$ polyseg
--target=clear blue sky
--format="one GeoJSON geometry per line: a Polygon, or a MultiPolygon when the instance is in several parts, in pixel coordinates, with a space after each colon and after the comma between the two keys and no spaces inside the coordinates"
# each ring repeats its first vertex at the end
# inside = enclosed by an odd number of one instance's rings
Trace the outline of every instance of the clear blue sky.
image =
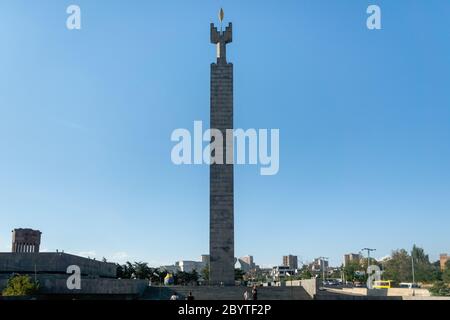
{"type": "Polygon", "coordinates": [[[289,0],[280,1],[232,0],[98,1],[3,0],[0,4],[0,251],[10,250],[10,229],[26,226],[43,230],[43,249],[110,257],[119,262],[127,259],[148,261],[153,265],[172,263],[179,259],[195,259],[209,250],[209,171],[207,166],[174,166],[170,159],[172,130],[182,127],[191,128],[194,120],[209,121],[209,74],[216,50],[209,42],[209,22],[217,22],[217,10],[223,5],[227,21],[234,23],[234,41],[227,52],[235,67],[235,126],[242,128],[280,128],[280,174],[262,177],[257,166],[239,166],[235,173],[236,256],[253,254],[257,263],[264,265],[280,264],[282,254],[297,254],[303,262],[327,255],[335,266],[346,252],[358,252],[363,246],[377,248],[376,257],[386,256],[393,249],[423,246],[433,259],[450,249],[450,18],[450,2],[445,0],[348,1],[289,0]],[[381,5],[383,31],[369,31],[366,27],[366,9],[369,4],[381,5]],[[66,7],[71,4],[79,4],[82,11],[82,31],[66,30],[66,7]]]}

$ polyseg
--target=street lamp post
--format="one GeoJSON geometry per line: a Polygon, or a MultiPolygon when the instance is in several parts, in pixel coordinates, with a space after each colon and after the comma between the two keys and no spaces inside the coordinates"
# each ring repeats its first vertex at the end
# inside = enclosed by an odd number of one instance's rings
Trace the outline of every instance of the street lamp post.
{"type": "MultiPolygon", "coordinates": [[[[368,261],[367,271],[367,275],[370,276],[369,274],[370,264],[370,252],[375,251],[377,250],[375,249],[368,248],[364,248],[360,250],[363,251],[367,251],[368,261]]],[[[372,285],[367,284],[367,288],[370,289],[372,289],[372,285]]]]}
{"type": "Polygon", "coordinates": [[[375,251],[377,250],[375,249],[368,248],[364,248],[360,250],[365,251],[367,251],[368,261],[368,268],[370,265],[370,252],[375,251]]]}
{"type": "Polygon", "coordinates": [[[321,262],[323,274],[322,284],[324,287],[325,283],[324,285],[325,279],[325,260],[327,260],[330,258],[326,257],[319,257],[319,258],[321,262]]]}

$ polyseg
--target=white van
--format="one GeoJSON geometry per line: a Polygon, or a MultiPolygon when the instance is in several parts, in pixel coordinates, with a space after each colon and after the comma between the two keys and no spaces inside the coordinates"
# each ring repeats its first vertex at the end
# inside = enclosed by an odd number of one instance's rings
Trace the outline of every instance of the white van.
{"type": "Polygon", "coordinates": [[[414,283],[415,284],[411,283],[400,283],[399,286],[401,288],[406,288],[411,289],[416,288],[420,288],[420,286],[418,284],[414,283]]]}

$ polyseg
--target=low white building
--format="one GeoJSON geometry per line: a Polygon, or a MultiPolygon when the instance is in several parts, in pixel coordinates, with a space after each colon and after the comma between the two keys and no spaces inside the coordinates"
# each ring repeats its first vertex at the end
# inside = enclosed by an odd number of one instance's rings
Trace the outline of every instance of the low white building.
{"type": "Polygon", "coordinates": [[[182,260],[178,261],[173,265],[171,265],[161,266],[160,269],[166,271],[170,273],[175,274],[178,272],[185,272],[189,273],[194,271],[195,269],[199,274],[208,266],[209,262],[209,255],[202,255],[201,257],[201,261],[182,260]]]}
{"type": "Polygon", "coordinates": [[[194,270],[198,272],[196,273],[201,273],[203,269],[207,267],[207,263],[206,263],[202,261],[196,261],[182,260],[177,262],[176,261],[176,266],[178,266],[178,269],[183,272],[187,272],[189,273],[194,271],[194,270]]]}
{"type": "Polygon", "coordinates": [[[178,266],[176,265],[167,265],[165,266],[161,266],[159,269],[167,272],[172,274],[176,274],[179,270],[180,271],[178,266]]]}
{"type": "Polygon", "coordinates": [[[274,280],[279,280],[286,277],[293,276],[297,274],[298,270],[290,268],[289,266],[276,266],[275,268],[274,266],[271,272],[271,275],[274,280]]]}

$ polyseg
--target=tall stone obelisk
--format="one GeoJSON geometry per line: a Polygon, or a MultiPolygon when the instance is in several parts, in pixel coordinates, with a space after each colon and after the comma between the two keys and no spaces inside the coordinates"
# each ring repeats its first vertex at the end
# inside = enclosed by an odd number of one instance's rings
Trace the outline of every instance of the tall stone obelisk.
{"type": "MultiPolygon", "coordinates": [[[[211,285],[235,285],[234,262],[234,177],[233,164],[226,164],[227,150],[232,154],[232,144],[226,145],[226,129],[233,129],[233,65],[227,62],[226,55],[226,45],[232,42],[232,23],[223,31],[219,31],[211,22],[211,42],[217,46],[217,62],[211,65],[211,92],[210,127],[221,131],[223,139],[223,164],[214,163],[210,165],[210,271],[209,276],[211,285]]],[[[220,18],[223,21],[223,13],[221,9],[220,18]]]]}

